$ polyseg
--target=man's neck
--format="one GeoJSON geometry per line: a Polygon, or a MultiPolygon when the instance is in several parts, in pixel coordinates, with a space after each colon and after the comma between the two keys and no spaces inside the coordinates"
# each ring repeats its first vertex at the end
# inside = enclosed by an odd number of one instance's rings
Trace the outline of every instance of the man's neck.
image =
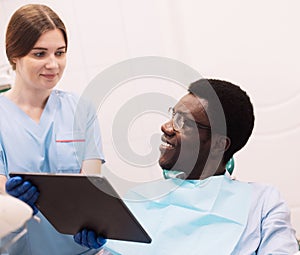
{"type": "Polygon", "coordinates": [[[187,178],[188,179],[198,179],[202,180],[212,176],[224,175],[226,171],[225,164],[221,163],[220,163],[218,167],[212,164],[206,164],[205,167],[198,167],[193,169],[193,170],[187,178]]]}

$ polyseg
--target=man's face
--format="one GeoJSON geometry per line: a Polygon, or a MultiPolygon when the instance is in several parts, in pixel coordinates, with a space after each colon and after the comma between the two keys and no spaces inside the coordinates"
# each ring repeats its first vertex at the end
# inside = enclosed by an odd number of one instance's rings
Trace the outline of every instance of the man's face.
{"type": "Polygon", "coordinates": [[[173,114],[177,114],[173,120],[171,120],[162,125],[161,129],[163,133],[162,138],[162,143],[160,147],[161,154],[159,159],[159,163],[162,168],[168,170],[184,171],[189,178],[198,178],[202,171],[206,163],[206,161],[210,151],[210,129],[200,128],[199,124],[209,127],[210,125],[205,109],[207,109],[207,100],[199,98],[190,93],[180,99],[180,101],[175,105],[173,114]],[[178,121],[178,114],[183,119],[183,124],[181,128],[178,128],[174,122],[178,121]],[[197,126],[195,122],[199,123],[197,126]],[[189,173],[193,170],[192,174],[189,173]]]}

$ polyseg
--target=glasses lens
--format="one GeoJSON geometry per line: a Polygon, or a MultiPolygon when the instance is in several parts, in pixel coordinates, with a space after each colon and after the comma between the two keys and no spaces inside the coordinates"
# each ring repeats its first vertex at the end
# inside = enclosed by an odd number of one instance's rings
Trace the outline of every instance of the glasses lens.
{"type": "Polygon", "coordinates": [[[176,131],[180,131],[183,128],[184,122],[183,116],[178,113],[175,113],[174,117],[173,115],[173,122],[174,128],[176,131]]]}
{"type": "Polygon", "coordinates": [[[174,109],[175,108],[171,107],[168,110],[169,115],[170,113],[170,119],[172,119],[173,125],[174,130],[176,131],[180,131],[183,127],[184,123],[184,119],[182,115],[179,113],[175,113],[174,109]]]}

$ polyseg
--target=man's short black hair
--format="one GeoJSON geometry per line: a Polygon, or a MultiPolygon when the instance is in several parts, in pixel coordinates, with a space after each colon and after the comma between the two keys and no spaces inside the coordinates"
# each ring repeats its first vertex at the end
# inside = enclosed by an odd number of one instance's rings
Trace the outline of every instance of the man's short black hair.
{"type": "Polygon", "coordinates": [[[254,119],[253,106],[247,93],[238,86],[226,81],[214,79],[201,79],[189,85],[188,91],[193,94],[208,101],[208,105],[207,112],[212,126],[217,127],[212,129],[211,131],[218,130],[218,125],[222,125],[219,120],[218,115],[214,113],[220,104],[221,104],[226,122],[226,136],[230,138],[231,142],[230,146],[224,155],[224,161],[227,162],[232,157],[234,153],[240,150],[247,142],[252,132],[254,125],[254,119]]]}

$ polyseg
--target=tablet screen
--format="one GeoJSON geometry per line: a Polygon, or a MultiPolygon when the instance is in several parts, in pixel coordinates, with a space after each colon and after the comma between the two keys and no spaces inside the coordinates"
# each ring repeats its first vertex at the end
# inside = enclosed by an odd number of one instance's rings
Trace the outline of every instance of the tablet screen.
{"type": "Polygon", "coordinates": [[[148,243],[152,240],[105,177],[94,175],[70,174],[25,173],[10,173],[10,176],[20,176],[29,181],[38,188],[40,194],[36,204],[38,208],[58,232],[65,234],[75,234],[84,228],[94,230],[98,234],[106,238],[111,239],[148,243]]]}

